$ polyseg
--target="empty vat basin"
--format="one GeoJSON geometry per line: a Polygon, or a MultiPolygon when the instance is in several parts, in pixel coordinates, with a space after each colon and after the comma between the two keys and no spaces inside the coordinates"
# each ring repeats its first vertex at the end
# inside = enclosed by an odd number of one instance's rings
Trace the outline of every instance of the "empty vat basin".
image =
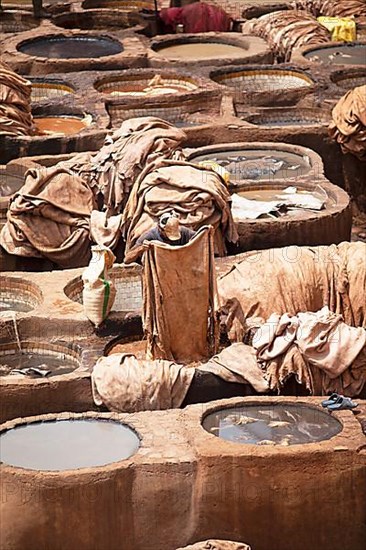
{"type": "Polygon", "coordinates": [[[0,169],[0,206],[1,204],[1,198],[8,197],[12,195],[22,187],[24,183],[24,176],[16,173],[14,168],[13,172],[10,168],[6,170],[5,166],[0,169]]]}
{"type": "Polygon", "coordinates": [[[355,87],[361,86],[366,84],[366,69],[356,70],[352,70],[345,72],[336,72],[331,75],[331,79],[337,86],[343,90],[349,90],[355,87]]]}
{"type": "Polygon", "coordinates": [[[285,69],[278,69],[271,67],[256,68],[252,67],[237,69],[238,70],[230,70],[224,69],[215,71],[211,74],[211,78],[220,84],[227,86],[234,90],[234,99],[238,101],[242,100],[248,103],[259,105],[287,105],[296,103],[302,97],[313,90],[315,82],[305,71],[285,69]]]}
{"type": "Polygon", "coordinates": [[[99,10],[89,10],[88,12],[76,13],[64,13],[57,16],[52,20],[56,26],[67,29],[96,30],[106,30],[110,31],[115,30],[119,30],[130,27],[138,23],[137,15],[133,16],[133,13],[126,11],[111,11],[104,13],[99,10]]]}
{"type": "Polygon", "coordinates": [[[236,408],[221,409],[205,417],[203,421],[203,427],[210,433],[220,438],[237,443],[263,445],[267,444],[289,446],[317,442],[330,439],[342,431],[342,424],[328,413],[316,407],[286,403],[278,404],[263,404],[243,406],[236,408]]]}
{"type": "Polygon", "coordinates": [[[217,148],[215,152],[208,152],[204,154],[192,154],[189,159],[194,162],[209,160],[216,162],[227,170],[230,174],[230,182],[235,183],[244,180],[269,180],[282,179],[286,178],[290,175],[294,178],[307,174],[311,169],[310,158],[293,151],[276,149],[275,146],[271,149],[249,149],[231,148],[227,145],[221,149],[217,148]]]}
{"type": "Polygon", "coordinates": [[[106,465],[126,459],[136,453],[139,447],[139,438],[131,428],[115,421],[98,419],[74,419],[70,420],[58,420],[32,423],[19,426],[0,434],[1,458],[4,464],[35,470],[59,471],[93,467],[106,465]]]}
{"type": "Polygon", "coordinates": [[[12,11],[7,11],[2,13],[1,12],[0,23],[0,34],[5,33],[14,33],[25,32],[33,29],[39,26],[39,22],[32,15],[26,12],[12,11]]]}
{"type": "Polygon", "coordinates": [[[75,89],[69,84],[61,81],[55,80],[51,80],[32,78],[28,78],[32,84],[31,101],[34,102],[56,98],[61,98],[70,94],[75,94],[75,89]]]}
{"type": "Polygon", "coordinates": [[[184,78],[177,75],[162,75],[158,73],[151,73],[147,75],[142,74],[139,76],[126,76],[106,78],[100,80],[95,83],[95,88],[99,91],[112,97],[136,97],[147,98],[154,97],[158,95],[172,94],[192,92],[198,88],[192,79],[184,78]]]}
{"type": "Polygon", "coordinates": [[[20,43],[17,48],[21,52],[30,56],[48,58],[66,59],[89,58],[97,58],[106,56],[115,55],[123,51],[123,47],[121,43],[108,37],[98,36],[56,36],[42,37],[28,40],[20,43]]]}
{"type": "Polygon", "coordinates": [[[283,108],[281,109],[268,109],[252,115],[242,117],[245,121],[255,125],[271,128],[271,127],[306,126],[312,126],[327,125],[330,123],[331,117],[326,111],[303,108],[299,108],[287,109],[283,108]]]}
{"type": "Polygon", "coordinates": [[[303,54],[305,58],[311,61],[337,65],[364,65],[366,57],[366,43],[350,43],[346,44],[340,44],[332,46],[324,46],[308,50],[303,54]]]}
{"type": "Polygon", "coordinates": [[[42,294],[40,288],[33,283],[25,279],[8,277],[0,277],[0,313],[9,312],[21,312],[26,313],[36,308],[42,301],[42,294]]]}

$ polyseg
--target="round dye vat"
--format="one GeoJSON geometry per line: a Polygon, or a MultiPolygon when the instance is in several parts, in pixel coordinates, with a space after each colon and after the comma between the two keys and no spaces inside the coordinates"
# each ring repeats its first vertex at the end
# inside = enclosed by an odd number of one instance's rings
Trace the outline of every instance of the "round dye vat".
{"type": "Polygon", "coordinates": [[[123,47],[118,41],[105,37],[77,36],[69,37],[58,36],[46,38],[38,38],[26,41],[20,44],[17,49],[23,53],[31,56],[38,57],[64,59],[91,58],[92,59],[119,54],[123,51],[123,47]]]}
{"type": "Polygon", "coordinates": [[[366,85],[366,71],[362,71],[362,73],[345,75],[337,77],[334,77],[334,81],[337,86],[345,90],[350,90],[356,87],[366,85]]]}
{"type": "Polygon", "coordinates": [[[239,89],[245,92],[256,92],[280,90],[289,90],[307,87],[311,87],[314,83],[310,77],[300,72],[270,69],[262,70],[259,69],[255,70],[247,70],[230,72],[213,76],[214,80],[218,83],[239,89]]]}
{"type": "Polygon", "coordinates": [[[1,455],[2,462],[8,465],[36,470],[58,471],[101,466],[129,458],[139,449],[139,439],[132,429],[114,421],[87,419],[60,420],[23,425],[4,432],[0,435],[1,455]]]}
{"type": "Polygon", "coordinates": [[[305,52],[304,57],[312,61],[315,61],[340,65],[364,65],[366,57],[366,44],[345,44],[341,46],[324,47],[305,52]]]}
{"type": "Polygon", "coordinates": [[[217,163],[225,168],[230,174],[230,180],[234,182],[242,180],[283,179],[287,177],[298,177],[310,171],[311,166],[308,158],[288,151],[274,150],[267,149],[263,150],[242,150],[220,151],[191,158],[191,162],[199,162],[205,160],[210,160],[217,163]]]}
{"type": "Polygon", "coordinates": [[[2,291],[0,291],[0,313],[9,311],[26,313],[34,309],[33,305],[25,301],[18,301],[15,296],[13,297],[8,296],[4,296],[2,291]]]}
{"type": "Polygon", "coordinates": [[[30,79],[32,83],[31,100],[32,102],[45,100],[46,99],[51,99],[65,96],[70,94],[74,94],[75,90],[71,87],[61,82],[55,82],[51,81],[45,82],[39,82],[33,81],[30,79]]]}
{"type": "Polygon", "coordinates": [[[210,414],[203,419],[203,428],[210,433],[224,440],[242,444],[273,445],[285,446],[311,443],[330,439],[342,431],[342,424],[328,413],[324,412],[320,409],[307,406],[283,403],[285,404],[277,404],[249,405],[236,408],[223,409],[210,414]]]}
{"type": "Polygon", "coordinates": [[[157,49],[157,53],[168,58],[191,59],[214,58],[237,57],[243,57],[245,50],[244,50],[238,46],[216,42],[193,42],[191,43],[182,43],[164,47],[157,49]]]}
{"type": "Polygon", "coordinates": [[[49,377],[63,375],[74,371],[79,366],[77,362],[66,356],[59,355],[43,354],[27,352],[22,353],[11,353],[0,354],[0,376],[6,376],[10,374],[23,376],[23,374],[15,372],[11,372],[15,369],[18,370],[20,369],[24,371],[24,376],[35,377],[45,376],[49,377]],[[39,372],[32,370],[36,368],[39,372]]]}
{"type": "Polygon", "coordinates": [[[181,93],[187,92],[187,88],[183,86],[175,85],[157,85],[147,86],[144,88],[137,88],[120,86],[116,85],[117,86],[111,88],[103,93],[107,93],[111,96],[119,97],[128,96],[132,96],[151,97],[159,95],[181,93]]]}
{"type": "Polygon", "coordinates": [[[86,121],[78,117],[68,116],[49,116],[45,117],[35,117],[34,122],[38,132],[38,134],[43,135],[57,134],[68,135],[76,134],[85,129],[88,125],[86,121]]]}
{"type": "Polygon", "coordinates": [[[328,117],[326,113],[320,112],[316,114],[307,112],[303,109],[298,109],[296,112],[288,110],[284,110],[280,112],[272,112],[252,115],[247,117],[242,117],[245,121],[259,126],[271,128],[272,127],[301,126],[318,125],[328,125],[330,121],[330,116],[328,117]]]}
{"type": "MultiPolygon", "coordinates": [[[[289,200],[289,193],[285,193],[283,189],[267,189],[260,189],[244,191],[238,191],[237,194],[249,200],[262,201],[262,202],[283,201],[284,203],[289,200]]],[[[315,198],[321,201],[324,201],[325,195],[320,193],[307,191],[306,190],[296,189],[295,193],[306,200],[308,198],[310,199],[315,198]]]]}

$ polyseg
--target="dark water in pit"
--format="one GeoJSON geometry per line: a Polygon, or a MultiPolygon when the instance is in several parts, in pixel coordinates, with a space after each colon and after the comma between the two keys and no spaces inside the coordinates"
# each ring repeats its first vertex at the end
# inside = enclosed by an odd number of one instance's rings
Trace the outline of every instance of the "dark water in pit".
{"type": "Polygon", "coordinates": [[[2,433],[0,437],[1,459],[3,463],[28,469],[56,471],[100,466],[126,459],[136,453],[139,447],[139,439],[132,429],[117,422],[98,419],[63,420],[35,423],[17,427],[2,433]]]}
{"type": "Polygon", "coordinates": [[[17,312],[21,312],[23,313],[30,312],[33,308],[34,310],[34,306],[28,303],[27,303],[15,300],[17,299],[11,298],[1,297],[1,292],[0,295],[0,312],[12,311],[17,312]]]}
{"type": "MultiPolygon", "coordinates": [[[[26,352],[21,353],[0,355],[0,376],[5,376],[11,374],[12,369],[27,369],[32,368],[41,369],[47,377],[56,376],[73,372],[79,366],[67,357],[63,358],[58,356],[45,354],[26,352]]],[[[39,374],[30,372],[25,374],[26,378],[43,377],[39,374]]],[[[17,376],[23,376],[17,373],[17,376]]]]}
{"type": "Polygon", "coordinates": [[[64,59],[81,58],[96,58],[118,54],[123,51],[122,45],[118,42],[109,38],[103,37],[95,37],[76,36],[72,37],[64,37],[42,38],[31,40],[23,43],[18,46],[18,50],[25,54],[32,56],[40,57],[64,59]]]}
{"type": "Polygon", "coordinates": [[[349,65],[365,65],[366,55],[366,45],[358,44],[350,44],[348,45],[338,46],[315,49],[303,55],[309,60],[336,64],[349,65]]]}
{"type": "Polygon", "coordinates": [[[222,439],[242,444],[275,445],[275,444],[284,446],[310,443],[329,439],[339,433],[342,429],[341,423],[322,410],[303,405],[285,404],[272,405],[264,404],[262,405],[249,405],[237,408],[223,409],[208,415],[203,422],[204,429],[210,433],[222,439]]]}
{"type": "Polygon", "coordinates": [[[224,151],[201,155],[190,159],[193,162],[199,162],[205,160],[210,160],[216,162],[223,167],[230,173],[232,181],[239,181],[245,179],[253,180],[272,179],[281,179],[289,177],[297,177],[309,172],[311,167],[308,157],[302,156],[292,152],[277,150],[248,150],[237,151],[224,151]]]}

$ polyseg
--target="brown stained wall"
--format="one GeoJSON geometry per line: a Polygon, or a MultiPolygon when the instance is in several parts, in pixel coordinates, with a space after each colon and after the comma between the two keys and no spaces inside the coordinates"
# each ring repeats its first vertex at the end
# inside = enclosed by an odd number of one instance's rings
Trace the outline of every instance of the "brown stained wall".
{"type": "MultiPolygon", "coordinates": [[[[245,540],[256,550],[316,550],[325,546],[340,550],[363,550],[365,537],[366,471],[365,439],[359,424],[350,411],[334,413],[344,426],[343,431],[331,439],[320,443],[279,448],[270,446],[246,446],[225,442],[205,432],[200,425],[203,412],[218,406],[243,403],[243,399],[232,399],[188,408],[183,411],[150,412],[116,416],[137,430],[141,438],[141,448],[131,459],[109,466],[64,472],[34,472],[2,465],[1,475],[2,550],[62,550],[66,548],[84,550],[173,550],[180,546],[209,538],[245,540]]],[[[268,402],[272,398],[246,398],[245,403],[252,401],[268,402]]],[[[319,405],[320,399],[308,398],[299,401],[319,405]]],[[[296,398],[285,398],[290,403],[296,398]]]]}

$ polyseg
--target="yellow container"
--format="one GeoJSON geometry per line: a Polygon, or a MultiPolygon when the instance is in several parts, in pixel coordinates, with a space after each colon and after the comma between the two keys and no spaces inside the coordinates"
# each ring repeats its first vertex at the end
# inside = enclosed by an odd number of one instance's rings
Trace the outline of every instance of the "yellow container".
{"type": "Polygon", "coordinates": [[[351,42],[356,40],[356,24],[354,20],[350,18],[342,18],[321,16],[317,18],[318,22],[322,25],[326,27],[331,33],[331,37],[332,41],[338,41],[351,42]]]}

